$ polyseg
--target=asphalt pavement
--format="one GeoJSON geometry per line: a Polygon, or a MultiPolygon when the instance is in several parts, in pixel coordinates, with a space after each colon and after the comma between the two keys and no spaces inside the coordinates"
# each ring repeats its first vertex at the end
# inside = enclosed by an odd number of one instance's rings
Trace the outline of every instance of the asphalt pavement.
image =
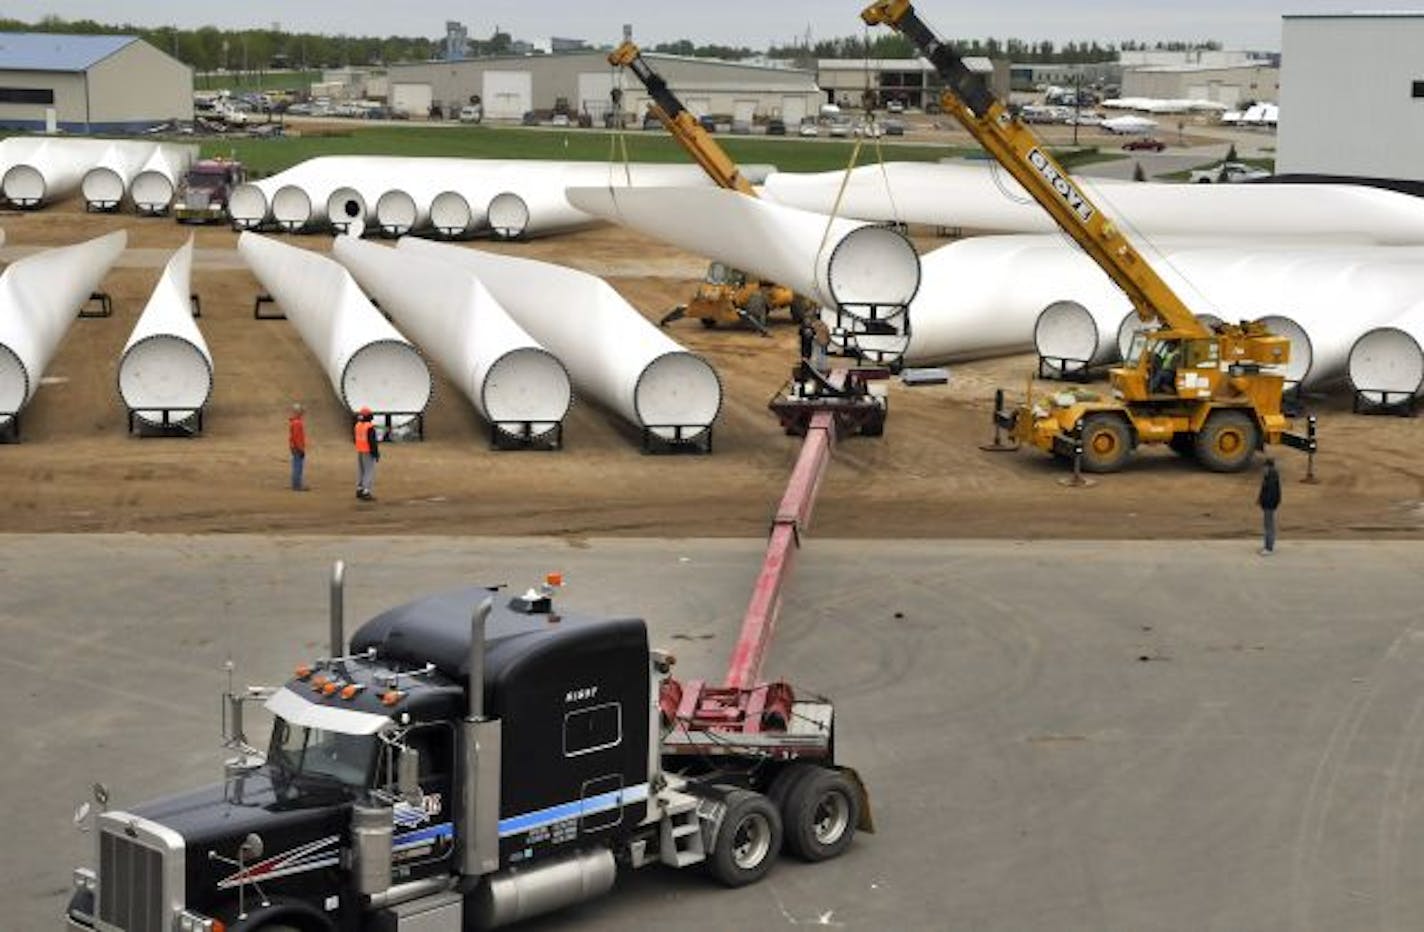
{"type": "MultiPolygon", "coordinates": [[[[1093,542],[809,541],[801,556],[766,672],[836,700],[840,759],[859,768],[871,790],[878,832],[861,836],[842,859],[815,866],[784,860],[761,884],[728,892],[696,873],[655,867],[623,875],[613,895],[525,927],[538,929],[775,928],[1042,930],[1271,930],[1416,929],[1424,925],[1424,786],[1418,787],[1424,750],[1424,584],[1420,543],[1293,543],[1286,533],[1275,557],[1256,557],[1252,541],[1093,542]]],[[[278,682],[325,646],[327,567],[337,556],[348,560],[348,629],[381,609],[431,591],[478,581],[524,587],[552,569],[566,573],[563,604],[594,612],[641,613],[657,642],[675,651],[680,676],[721,674],[761,556],[761,541],[569,541],[432,538],[0,536],[0,678],[9,714],[0,738],[0,782],[9,839],[0,849],[0,927],[18,930],[57,928],[73,865],[92,862],[93,837],[71,827],[71,813],[95,779],[108,784],[116,806],[220,779],[219,698],[231,659],[237,684],[278,682]]]]}

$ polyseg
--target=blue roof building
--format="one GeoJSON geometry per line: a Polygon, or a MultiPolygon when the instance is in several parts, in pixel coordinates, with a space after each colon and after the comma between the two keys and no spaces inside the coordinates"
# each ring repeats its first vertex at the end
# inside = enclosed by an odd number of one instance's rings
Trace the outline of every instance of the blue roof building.
{"type": "Polygon", "coordinates": [[[168,120],[193,118],[192,69],[133,35],[73,35],[42,33],[0,33],[0,127],[42,130],[51,125],[69,132],[108,132],[137,131],[168,120]]]}

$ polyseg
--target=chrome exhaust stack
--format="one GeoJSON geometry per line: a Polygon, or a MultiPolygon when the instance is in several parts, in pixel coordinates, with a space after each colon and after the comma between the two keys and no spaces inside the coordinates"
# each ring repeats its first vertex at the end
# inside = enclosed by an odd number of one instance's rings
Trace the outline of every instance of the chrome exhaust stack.
{"type": "Polygon", "coordinates": [[[345,652],[344,623],[344,581],[345,565],[343,560],[337,560],[333,565],[330,586],[330,657],[334,659],[342,657],[345,652]]]}
{"type": "Polygon", "coordinates": [[[460,873],[469,880],[492,873],[499,868],[498,825],[500,800],[501,746],[501,721],[484,719],[484,696],[486,624],[493,607],[493,593],[483,599],[473,613],[468,661],[467,712],[462,728],[465,779],[462,789],[462,808],[464,823],[460,832],[463,842],[460,860],[460,873]]]}

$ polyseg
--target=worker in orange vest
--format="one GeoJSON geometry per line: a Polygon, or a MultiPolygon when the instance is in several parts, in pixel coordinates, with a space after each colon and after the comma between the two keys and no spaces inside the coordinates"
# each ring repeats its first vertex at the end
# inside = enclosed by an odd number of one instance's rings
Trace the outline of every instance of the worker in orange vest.
{"type": "Polygon", "coordinates": [[[306,435],[304,425],[304,408],[300,403],[293,403],[289,420],[289,447],[291,459],[291,487],[293,491],[307,491],[308,487],[304,484],[303,475],[306,450],[306,435]]]}
{"type": "Polygon", "coordinates": [[[359,410],[354,429],[354,439],[358,460],[358,480],[356,498],[363,500],[374,500],[373,489],[375,465],[379,460],[378,438],[373,421],[373,413],[369,407],[363,406],[359,410]]]}

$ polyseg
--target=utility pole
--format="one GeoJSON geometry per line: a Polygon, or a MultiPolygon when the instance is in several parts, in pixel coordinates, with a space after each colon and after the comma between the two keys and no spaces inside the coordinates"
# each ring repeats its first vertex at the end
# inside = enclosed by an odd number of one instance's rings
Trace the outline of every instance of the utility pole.
{"type": "Polygon", "coordinates": [[[1072,145],[1076,148],[1079,143],[1078,137],[1081,102],[1081,88],[1082,76],[1081,72],[1075,71],[1073,75],[1074,99],[1073,136],[1072,145]]]}

